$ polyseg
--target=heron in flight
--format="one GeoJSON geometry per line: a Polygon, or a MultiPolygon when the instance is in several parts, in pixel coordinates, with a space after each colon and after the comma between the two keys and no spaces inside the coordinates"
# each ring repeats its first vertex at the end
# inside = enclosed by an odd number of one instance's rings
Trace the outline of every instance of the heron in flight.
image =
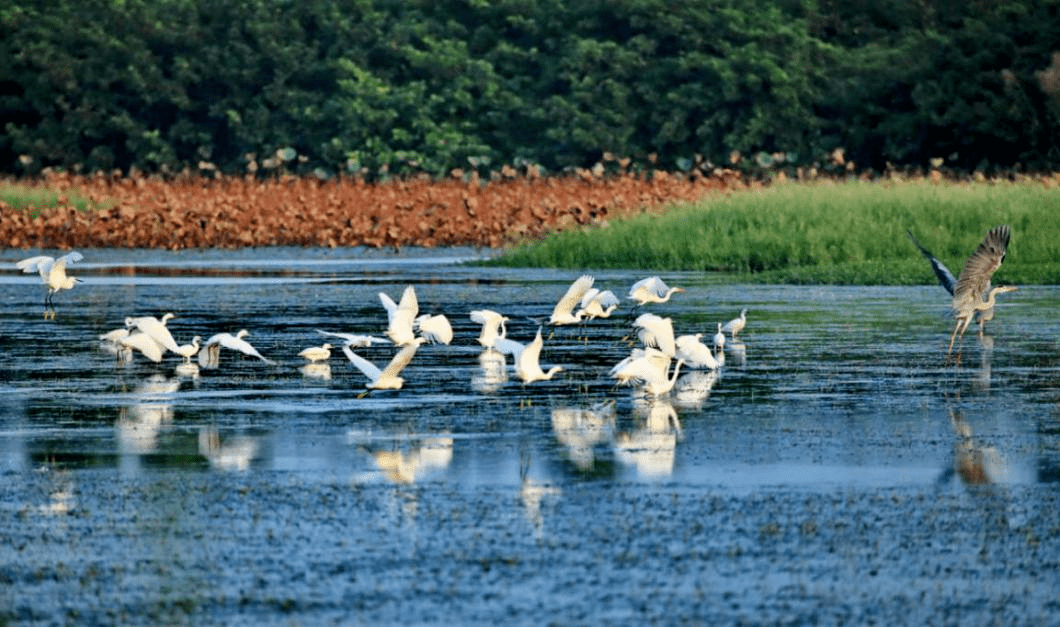
{"type": "Polygon", "coordinates": [[[977,312],[994,309],[996,295],[1018,290],[1016,286],[999,286],[990,288],[991,277],[1004,260],[1010,239],[1010,229],[1008,225],[1001,225],[989,230],[976,250],[965,263],[959,275],[953,292],[952,309],[956,318],[956,322],[947,353],[952,353],[954,342],[958,337],[963,338],[964,332],[977,312]]]}

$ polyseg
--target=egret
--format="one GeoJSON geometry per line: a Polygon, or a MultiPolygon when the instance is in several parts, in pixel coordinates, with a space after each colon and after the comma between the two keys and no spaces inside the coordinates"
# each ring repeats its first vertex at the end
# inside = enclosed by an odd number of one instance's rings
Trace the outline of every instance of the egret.
{"type": "MultiPolygon", "coordinates": [[[[957,279],[948,268],[925,247],[918,241],[911,231],[907,230],[907,235],[921,253],[929,262],[942,287],[952,296],[957,286],[957,279]]],[[[986,323],[993,319],[995,312],[994,306],[987,309],[977,310],[975,315],[979,328],[978,333],[981,338],[984,333],[986,323]]],[[[984,293],[989,291],[990,285],[988,280],[984,293]]]]}
{"type": "Polygon", "coordinates": [[[956,318],[956,322],[947,353],[952,353],[954,342],[958,337],[963,338],[963,334],[977,311],[986,311],[994,308],[996,295],[1018,290],[1015,286],[1001,286],[989,288],[992,276],[1004,260],[1010,238],[1010,230],[1008,225],[1001,225],[989,230],[976,250],[966,261],[957,280],[952,302],[952,309],[956,318]],[[987,298],[982,297],[988,291],[987,298]]]}
{"type": "Polygon", "coordinates": [[[191,358],[199,352],[201,337],[199,336],[194,336],[191,343],[178,346],[174,352],[184,358],[182,363],[191,364],[191,358]]]}
{"type": "Polygon", "coordinates": [[[677,349],[675,356],[683,360],[688,367],[694,369],[702,368],[710,370],[716,370],[720,365],[708,346],[701,341],[702,333],[678,336],[675,341],[677,349]]]}
{"type": "Polygon", "coordinates": [[[326,361],[330,358],[332,345],[329,343],[324,343],[323,345],[310,347],[304,349],[297,355],[313,363],[326,361]]]}
{"type": "Polygon", "coordinates": [[[578,313],[575,316],[585,316],[590,319],[597,318],[608,318],[620,303],[619,299],[612,291],[608,290],[601,291],[595,288],[591,288],[585,292],[581,300],[578,313]]]}
{"type": "Polygon", "coordinates": [[[678,287],[669,287],[658,275],[640,280],[633,284],[628,295],[630,299],[637,301],[638,305],[644,305],[648,303],[663,303],[668,301],[674,293],[683,292],[685,289],[678,287]]]}
{"type": "Polygon", "coordinates": [[[265,363],[271,365],[277,363],[260,354],[252,345],[243,338],[249,335],[249,330],[241,329],[234,335],[227,333],[218,333],[208,338],[199,354],[200,365],[211,367],[216,367],[219,362],[220,351],[222,347],[237,351],[250,356],[256,357],[265,363]]]}
{"type": "Polygon", "coordinates": [[[645,394],[652,396],[660,396],[666,394],[673,388],[684,360],[679,358],[675,362],[672,375],[667,374],[669,358],[666,359],[667,366],[660,368],[662,360],[655,356],[655,361],[648,357],[633,359],[613,369],[612,377],[626,383],[638,383],[645,394]]]}
{"type": "Polygon", "coordinates": [[[173,313],[166,313],[159,319],[151,316],[137,317],[127,317],[125,321],[126,327],[130,329],[135,327],[152,338],[164,349],[174,352],[178,352],[178,346],[166,325],[169,320],[175,317],[173,313]]]}
{"type": "Polygon", "coordinates": [[[157,363],[161,362],[164,349],[153,337],[141,331],[135,331],[117,340],[119,344],[131,352],[133,349],[138,350],[148,359],[153,362],[157,363]]]}
{"type": "Polygon", "coordinates": [[[426,338],[418,337],[401,349],[391,360],[385,368],[381,370],[375,365],[353,352],[351,348],[343,345],[342,350],[350,361],[369,379],[369,383],[366,387],[370,389],[386,389],[397,390],[402,388],[404,379],[398,375],[410,362],[421,344],[427,342],[426,338]]]}
{"type": "Polygon", "coordinates": [[[619,384],[630,384],[638,379],[637,374],[642,368],[647,367],[663,372],[667,371],[672,360],[670,356],[654,347],[633,349],[632,353],[610,369],[609,374],[612,378],[617,379],[619,384]]]}
{"type": "Polygon", "coordinates": [[[502,353],[512,355],[516,372],[524,383],[530,383],[541,380],[549,380],[557,373],[563,370],[563,366],[553,366],[547,372],[543,371],[539,363],[540,354],[543,347],[543,340],[540,326],[534,340],[530,343],[525,345],[516,341],[505,338],[496,340],[495,349],[502,353]]]}
{"type": "Polygon", "coordinates": [[[488,349],[493,348],[495,341],[506,337],[506,328],[505,323],[509,321],[509,318],[491,310],[485,309],[475,310],[470,312],[470,319],[474,322],[481,324],[482,328],[478,337],[478,341],[483,347],[488,349]]]}
{"type": "Polygon", "coordinates": [[[737,335],[746,325],[746,320],[747,308],[743,308],[739,316],[731,320],[721,327],[721,332],[728,332],[733,340],[735,340],[737,335]]]}
{"type": "Polygon", "coordinates": [[[563,296],[555,306],[549,321],[551,324],[560,325],[574,324],[580,322],[585,314],[581,311],[574,313],[574,308],[579,305],[586,292],[593,286],[594,278],[590,275],[583,275],[574,281],[563,296]]]}
{"type": "Polygon", "coordinates": [[[418,302],[414,287],[410,285],[405,288],[399,303],[395,303],[391,298],[384,293],[380,292],[379,297],[388,314],[388,328],[385,334],[394,344],[400,346],[410,344],[415,338],[413,324],[418,315],[418,302]]]}
{"type": "Polygon", "coordinates": [[[343,332],[331,332],[317,329],[317,332],[324,336],[335,337],[343,339],[346,346],[355,347],[370,347],[376,343],[390,343],[389,339],[368,335],[347,333],[343,332]]]}
{"type": "Polygon", "coordinates": [[[726,341],[724,332],[722,329],[722,323],[718,322],[717,325],[717,331],[713,337],[713,341],[716,351],[720,352],[724,348],[726,341]]]}
{"type": "Polygon", "coordinates": [[[100,348],[105,351],[115,355],[122,362],[126,361],[128,357],[128,348],[120,344],[120,340],[128,336],[130,332],[129,329],[122,327],[100,335],[98,336],[100,341],[100,348]]]}
{"type": "Polygon", "coordinates": [[[676,344],[671,318],[663,318],[654,314],[647,313],[640,316],[634,321],[634,326],[638,328],[638,336],[645,346],[658,348],[670,357],[674,356],[676,352],[676,344]]]}
{"type": "Polygon", "coordinates": [[[48,289],[45,299],[45,307],[54,313],[53,297],[59,291],[65,289],[69,290],[80,281],[80,279],[68,276],[65,271],[68,263],[80,261],[84,258],[80,252],[74,251],[56,259],[45,255],[31,257],[17,262],[16,267],[25,273],[38,272],[48,289]]]}
{"type": "Polygon", "coordinates": [[[453,338],[453,331],[451,325],[446,316],[440,314],[438,315],[423,315],[415,318],[413,328],[419,332],[421,337],[429,342],[434,343],[450,344],[453,338]]]}

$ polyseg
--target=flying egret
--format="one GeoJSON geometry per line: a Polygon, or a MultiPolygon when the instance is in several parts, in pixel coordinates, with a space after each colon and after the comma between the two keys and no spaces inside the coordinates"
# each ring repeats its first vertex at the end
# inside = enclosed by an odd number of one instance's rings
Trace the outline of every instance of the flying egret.
{"type": "Polygon", "coordinates": [[[1010,238],[1010,229],[1008,225],[1001,225],[989,230],[974,253],[969,256],[958,277],[952,302],[952,309],[956,318],[956,322],[947,353],[951,353],[955,341],[958,337],[963,338],[963,334],[977,311],[986,311],[994,308],[996,295],[1018,290],[1015,286],[1001,286],[989,288],[992,275],[999,268],[1005,257],[1010,238]],[[983,295],[989,289],[989,293],[984,301],[983,295]]]}
{"type": "Polygon", "coordinates": [[[583,275],[572,283],[564,295],[557,303],[554,308],[549,321],[550,324],[559,325],[575,324],[581,321],[584,315],[582,311],[574,313],[574,308],[579,305],[586,292],[593,286],[594,278],[590,275],[583,275]]]}
{"type": "Polygon", "coordinates": [[[623,359],[610,369],[609,376],[618,380],[619,384],[630,384],[638,379],[637,374],[644,367],[655,369],[663,372],[667,371],[672,360],[671,356],[656,348],[649,347],[633,349],[630,355],[623,359]]]}
{"type": "Polygon", "coordinates": [[[722,323],[718,322],[717,325],[717,331],[713,337],[713,343],[717,352],[723,351],[726,341],[724,332],[722,329],[722,323]]]}
{"type": "MultiPolygon", "coordinates": [[[[161,362],[164,350],[162,346],[151,336],[144,332],[138,330],[118,339],[118,343],[129,351],[127,354],[131,356],[131,351],[134,349],[139,351],[148,359],[153,362],[157,363],[161,362]]],[[[123,355],[123,361],[128,361],[123,355]]]]}
{"type": "Polygon", "coordinates": [[[191,358],[199,352],[201,337],[196,335],[189,344],[179,345],[174,352],[182,357],[183,357],[183,364],[191,364],[191,358]]]}
{"type": "Polygon", "coordinates": [[[678,287],[670,287],[658,276],[653,276],[638,281],[633,284],[628,295],[629,298],[636,301],[638,305],[644,305],[648,303],[663,303],[668,301],[674,293],[683,292],[685,289],[678,287]]]}
{"type": "Polygon", "coordinates": [[[735,340],[737,335],[746,325],[746,320],[747,308],[743,308],[739,316],[731,320],[721,327],[721,331],[728,332],[733,340],[735,340]]]}
{"type": "Polygon", "coordinates": [[[512,355],[516,373],[524,383],[530,383],[541,380],[549,380],[557,373],[563,370],[563,366],[553,366],[546,372],[542,370],[539,361],[543,343],[541,328],[539,327],[535,339],[530,343],[525,345],[516,341],[506,338],[496,340],[495,349],[502,353],[512,355]]]}
{"type": "Polygon", "coordinates": [[[427,342],[426,338],[418,337],[403,347],[391,360],[385,368],[381,370],[375,365],[353,352],[349,346],[343,346],[342,350],[350,361],[369,379],[369,383],[366,387],[370,389],[386,389],[397,390],[402,388],[404,379],[398,375],[410,362],[421,344],[427,342]]]}
{"type": "Polygon", "coordinates": [[[702,333],[678,336],[675,341],[677,349],[675,356],[683,360],[688,367],[694,369],[704,368],[710,370],[716,370],[720,365],[708,346],[701,341],[702,333]]]}
{"type": "Polygon", "coordinates": [[[654,314],[647,313],[639,316],[634,322],[634,326],[638,328],[638,336],[645,346],[658,348],[669,356],[674,356],[676,352],[676,343],[671,318],[664,318],[654,314]]]}
{"type": "MultiPolygon", "coordinates": [[[[684,360],[679,358],[675,362],[672,375],[668,375],[668,367],[659,367],[663,360],[659,359],[653,360],[645,357],[618,364],[613,371],[611,376],[622,382],[632,384],[637,383],[644,393],[651,396],[660,396],[666,394],[673,388],[684,360]]],[[[666,363],[670,361],[667,355],[666,363]]]]}
{"type": "Polygon", "coordinates": [[[84,258],[80,252],[74,251],[58,258],[44,255],[27,258],[16,263],[16,267],[25,273],[38,272],[48,289],[45,299],[45,308],[54,311],[53,298],[56,293],[64,289],[71,289],[81,280],[75,277],[71,277],[66,274],[67,263],[80,261],[84,258]]]}
{"type": "Polygon", "coordinates": [[[419,310],[417,297],[413,286],[409,285],[405,289],[399,303],[395,303],[386,293],[379,292],[379,297],[388,314],[388,328],[385,334],[394,344],[401,346],[409,344],[415,339],[415,335],[413,326],[419,310]]]}
{"type": "Polygon", "coordinates": [[[155,340],[163,349],[178,353],[178,346],[166,325],[169,320],[176,316],[171,313],[166,313],[159,319],[151,316],[137,317],[127,317],[125,321],[126,327],[130,329],[135,327],[155,340]]]}
{"type": "Polygon", "coordinates": [[[485,348],[489,349],[493,348],[495,341],[506,336],[506,328],[505,323],[509,321],[508,317],[502,315],[495,311],[486,309],[474,310],[470,312],[470,319],[474,322],[481,324],[482,328],[477,341],[485,348]]]}
{"type": "Polygon", "coordinates": [[[439,314],[437,315],[423,315],[415,318],[413,328],[419,332],[421,337],[429,342],[434,343],[450,344],[453,338],[453,331],[450,323],[444,315],[439,314]]]}
{"type": "Polygon", "coordinates": [[[249,330],[241,329],[234,335],[227,333],[219,333],[209,337],[204,344],[199,354],[200,365],[207,367],[212,367],[216,368],[219,362],[220,352],[221,347],[237,351],[250,356],[256,357],[265,363],[272,365],[276,363],[262,355],[248,342],[244,338],[249,335],[249,330]]]}
{"type": "Polygon", "coordinates": [[[321,335],[343,339],[346,346],[355,347],[370,347],[376,343],[390,343],[390,339],[370,335],[356,334],[341,332],[333,332],[316,329],[321,335]]]}
{"type": "Polygon", "coordinates": [[[298,357],[302,357],[312,363],[327,361],[330,358],[332,345],[329,343],[324,343],[323,345],[310,347],[304,349],[298,353],[298,357]]]}
{"type": "Polygon", "coordinates": [[[589,288],[581,299],[579,311],[574,315],[579,316],[585,316],[589,319],[598,318],[608,318],[620,303],[619,299],[612,291],[608,290],[601,291],[595,288],[589,288]]]}
{"type": "MultiPolygon", "coordinates": [[[[907,229],[907,235],[921,253],[929,262],[942,287],[952,296],[957,286],[957,279],[945,265],[945,264],[935,257],[932,252],[922,245],[912,233],[907,229]]],[[[995,308],[991,307],[987,309],[977,310],[975,315],[979,328],[978,333],[981,338],[985,330],[985,324],[994,318],[995,308]]],[[[991,286],[989,280],[984,291],[984,299],[991,286]]]]}

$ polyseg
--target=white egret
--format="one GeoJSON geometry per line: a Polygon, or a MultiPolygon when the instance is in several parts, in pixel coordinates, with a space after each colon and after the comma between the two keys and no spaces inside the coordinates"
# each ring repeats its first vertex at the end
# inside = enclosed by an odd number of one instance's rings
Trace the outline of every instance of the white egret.
{"type": "Polygon", "coordinates": [[[369,383],[366,387],[370,389],[387,389],[396,390],[402,388],[404,381],[399,375],[404,368],[409,364],[421,344],[428,342],[424,337],[418,337],[401,349],[391,360],[385,368],[381,370],[375,365],[353,352],[349,346],[343,346],[342,350],[350,361],[369,379],[369,383]]]}
{"type": "Polygon", "coordinates": [[[159,319],[151,316],[137,317],[127,317],[125,321],[126,327],[130,329],[135,327],[155,340],[164,349],[174,352],[178,352],[178,346],[172,335],[165,324],[176,315],[171,313],[166,313],[159,319]]]}
{"type": "Polygon", "coordinates": [[[142,331],[136,331],[118,339],[118,343],[122,346],[131,351],[133,349],[140,351],[146,358],[153,362],[157,363],[161,362],[164,351],[163,347],[152,337],[142,331]]]}
{"type": "Polygon", "coordinates": [[[746,320],[747,308],[743,308],[739,316],[731,320],[721,327],[721,331],[729,333],[732,339],[735,340],[737,335],[746,325],[746,320]]]}
{"type": "Polygon", "coordinates": [[[694,369],[701,369],[716,370],[720,365],[708,346],[701,341],[702,333],[678,336],[675,341],[677,349],[675,356],[683,360],[688,367],[694,369]]]}
{"type": "Polygon", "coordinates": [[[304,349],[297,355],[312,363],[321,362],[325,362],[330,358],[332,345],[329,343],[324,343],[323,345],[310,347],[304,349]]]}
{"type": "Polygon", "coordinates": [[[128,348],[120,344],[120,340],[128,336],[130,332],[129,329],[123,327],[105,333],[98,336],[100,341],[100,348],[105,351],[116,356],[120,362],[127,361],[131,354],[128,348]]]}
{"type": "Polygon", "coordinates": [[[713,337],[713,343],[717,352],[719,352],[724,348],[726,341],[725,335],[722,329],[722,323],[718,322],[717,325],[717,331],[713,337]]]}
{"type": "Polygon", "coordinates": [[[417,295],[413,286],[409,285],[405,289],[399,303],[395,303],[391,298],[384,293],[380,292],[379,297],[388,314],[388,328],[385,334],[394,344],[401,346],[409,344],[415,339],[413,324],[419,312],[417,295]]]}
{"type": "Polygon", "coordinates": [[[674,293],[683,292],[685,289],[678,287],[670,287],[658,276],[653,276],[638,281],[631,287],[628,297],[633,300],[637,301],[638,305],[644,305],[648,303],[663,303],[668,301],[674,293]]]}
{"type": "Polygon", "coordinates": [[[45,307],[51,311],[54,307],[52,299],[57,292],[64,289],[71,289],[81,280],[75,277],[71,277],[66,274],[67,263],[80,261],[84,258],[80,252],[74,251],[58,258],[44,255],[27,258],[16,263],[16,267],[25,273],[38,272],[48,289],[45,299],[45,307]]]}
{"type": "Polygon", "coordinates": [[[553,366],[546,372],[542,370],[539,361],[543,343],[541,328],[539,327],[535,339],[530,343],[525,345],[516,341],[506,338],[496,340],[495,349],[502,353],[512,355],[515,369],[517,374],[524,383],[530,383],[541,380],[549,380],[557,373],[563,370],[563,366],[553,366]]]}
{"type": "Polygon", "coordinates": [[[191,364],[191,358],[199,352],[201,337],[196,335],[189,344],[179,345],[174,352],[183,358],[183,363],[187,364],[191,364]]]}
{"type": "Polygon", "coordinates": [[[234,335],[226,332],[213,335],[208,338],[199,354],[200,366],[217,368],[219,361],[221,347],[228,348],[259,359],[265,363],[271,365],[277,363],[260,354],[250,343],[243,339],[249,335],[249,330],[241,329],[234,335]]]}
{"type": "MultiPolygon", "coordinates": [[[[680,368],[684,362],[682,359],[677,359],[674,365],[672,375],[668,375],[667,368],[657,367],[661,360],[654,361],[648,357],[637,359],[633,359],[613,369],[612,376],[622,382],[639,384],[642,391],[646,394],[652,396],[660,396],[666,394],[673,388],[678,376],[680,368]]],[[[671,361],[667,358],[667,362],[671,361]]]]}
{"type": "Polygon", "coordinates": [[[591,288],[585,292],[581,300],[579,310],[576,316],[585,316],[589,319],[598,318],[608,318],[620,303],[619,299],[612,291],[608,290],[601,291],[596,288],[591,288]]]}
{"type": "Polygon", "coordinates": [[[484,347],[488,349],[493,347],[496,340],[506,337],[506,328],[505,323],[509,321],[509,318],[495,311],[486,309],[474,310],[470,312],[470,319],[474,322],[481,324],[482,328],[477,341],[484,347]]]}
{"type": "Polygon", "coordinates": [[[390,339],[370,335],[346,333],[344,332],[333,332],[316,329],[321,335],[343,339],[346,346],[355,347],[370,347],[376,343],[390,343],[390,339]]]}
{"type": "Polygon", "coordinates": [[[671,356],[656,348],[635,348],[631,354],[612,367],[609,373],[610,377],[617,379],[620,384],[630,384],[637,380],[637,374],[642,367],[649,367],[663,372],[667,371],[672,360],[671,356]]]}
{"type": "Polygon", "coordinates": [[[574,281],[560,300],[556,304],[549,320],[550,324],[560,325],[575,324],[581,321],[584,315],[582,311],[574,313],[574,308],[579,305],[586,292],[593,286],[594,278],[590,275],[583,275],[574,281]]]}
{"type": "Polygon", "coordinates": [[[437,315],[423,315],[415,318],[413,326],[415,330],[419,332],[421,337],[429,342],[434,343],[450,344],[453,338],[453,331],[450,323],[444,315],[439,314],[437,315]]]}
{"type": "Polygon", "coordinates": [[[658,348],[669,356],[674,356],[676,352],[675,338],[671,318],[663,318],[654,314],[647,313],[639,316],[634,322],[634,326],[638,328],[638,336],[645,346],[658,348]]]}
{"type": "Polygon", "coordinates": [[[1001,286],[990,288],[987,296],[984,301],[983,295],[989,289],[991,277],[1004,260],[1010,239],[1010,230],[1007,224],[990,229],[973,254],[969,256],[957,280],[952,303],[952,309],[956,318],[956,322],[947,353],[951,353],[955,340],[962,337],[976,312],[994,309],[996,295],[1018,290],[1013,286],[1001,286]]]}

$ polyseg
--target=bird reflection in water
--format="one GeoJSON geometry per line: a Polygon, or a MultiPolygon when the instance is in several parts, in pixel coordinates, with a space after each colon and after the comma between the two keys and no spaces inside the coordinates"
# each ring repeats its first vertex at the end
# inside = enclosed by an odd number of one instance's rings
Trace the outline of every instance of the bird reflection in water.
{"type": "Polygon", "coordinates": [[[172,396],[180,387],[181,381],[176,378],[168,378],[160,374],[156,374],[147,378],[134,389],[132,394],[137,402],[122,408],[116,426],[120,450],[128,454],[147,454],[156,451],[159,431],[163,425],[171,423],[173,417],[172,396]]]}
{"type": "Polygon", "coordinates": [[[520,498],[527,520],[534,529],[535,535],[539,540],[543,534],[544,520],[542,509],[542,503],[550,497],[559,497],[563,491],[558,487],[540,483],[530,477],[531,459],[529,453],[520,452],[520,498]]]}
{"type": "Polygon", "coordinates": [[[227,438],[223,441],[217,429],[213,427],[205,427],[200,430],[198,439],[199,453],[205,457],[213,469],[224,471],[245,471],[249,469],[253,460],[258,457],[260,446],[257,439],[249,436],[238,436],[227,438]]]}
{"type": "Polygon", "coordinates": [[[744,367],[746,364],[747,352],[746,354],[747,347],[746,343],[738,340],[733,340],[727,343],[726,348],[731,365],[740,368],[744,367]]]}
{"type": "Polygon", "coordinates": [[[700,410],[703,406],[719,377],[719,370],[711,370],[709,371],[691,371],[680,377],[675,385],[674,396],[674,403],[683,409],[700,410]]]}
{"type": "Polygon", "coordinates": [[[586,471],[593,469],[595,461],[595,447],[612,442],[615,426],[615,404],[613,400],[607,400],[588,408],[558,407],[553,409],[551,413],[552,428],[556,439],[566,447],[567,457],[579,470],[586,471]]]}
{"type": "Polygon", "coordinates": [[[322,380],[323,381],[330,381],[332,376],[331,368],[328,363],[311,363],[301,366],[299,369],[305,378],[322,380]]]}
{"type": "Polygon", "coordinates": [[[506,366],[506,359],[504,355],[492,349],[488,349],[479,354],[478,359],[480,369],[471,377],[471,385],[474,390],[484,394],[496,392],[507,382],[508,378],[506,366]]]}
{"type": "Polygon", "coordinates": [[[994,345],[994,341],[992,337],[981,334],[977,336],[982,348],[980,356],[980,367],[976,373],[973,385],[974,389],[981,392],[989,391],[991,384],[991,363],[994,345]]]}
{"type": "Polygon", "coordinates": [[[615,451],[617,460],[627,465],[634,467],[639,475],[650,478],[667,477],[673,473],[676,445],[682,434],[681,427],[676,409],[670,402],[656,398],[636,403],[634,407],[636,424],[634,430],[617,433],[615,437],[615,451]]]}
{"type": "Polygon", "coordinates": [[[425,438],[406,450],[395,449],[377,450],[370,452],[375,465],[390,482],[398,484],[410,484],[422,479],[430,474],[447,468],[452,461],[453,453],[453,438],[440,435],[433,437],[425,438]]]}

